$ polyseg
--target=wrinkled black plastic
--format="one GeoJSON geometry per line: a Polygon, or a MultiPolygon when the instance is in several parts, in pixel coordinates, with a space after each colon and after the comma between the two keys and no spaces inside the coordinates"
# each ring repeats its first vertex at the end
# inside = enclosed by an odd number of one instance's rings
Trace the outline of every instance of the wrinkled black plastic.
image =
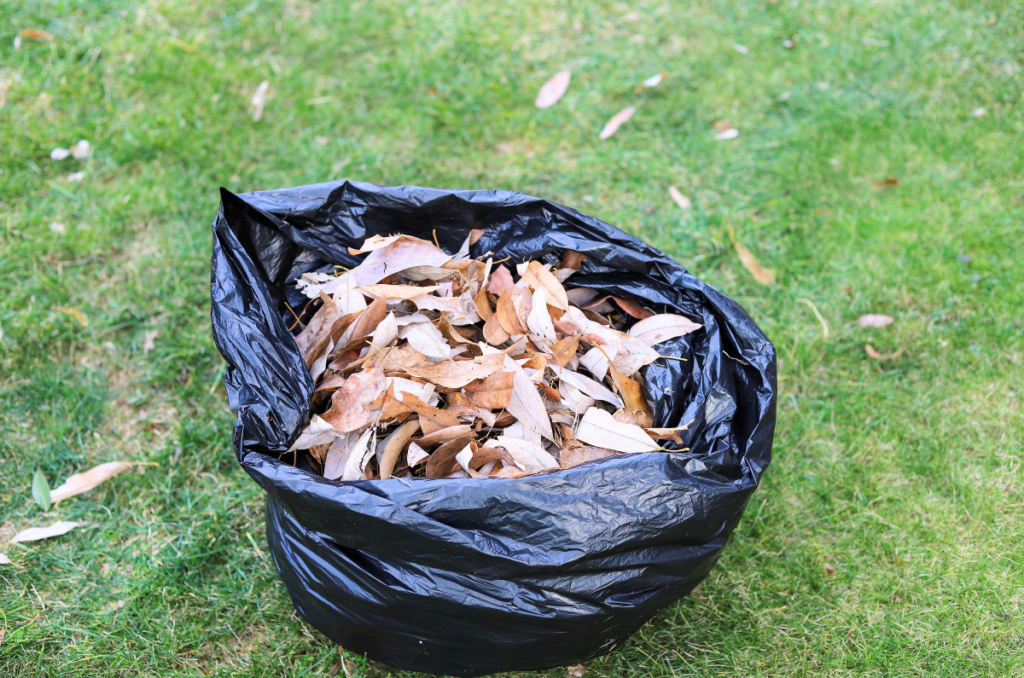
{"type": "Polygon", "coordinates": [[[267,532],[273,558],[300,614],[334,642],[397,668],[462,676],[570,665],[613,651],[660,609],[689,593],[710,571],[769,462],[775,422],[775,354],[773,346],[736,302],[692,276],[661,252],[596,219],[540,199],[506,191],[459,191],[343,182],[237,195],[222,189],[222,206],[213,226],[212,317],[215,342],[229,365],[225,380],[231,407],[238,412],[233,438],[240,464],[267,492],[267,532]],[[486,230],[471,252],[474,257],[490,251],[496,259],[560,258],[563,247],[589,256],[571,283],[638,299],[656,311],[681,313],[705,325],[703,330],[658,346],[659,351],[688,361],[664,360],[644,369],[657,426],[675,426],[693,420],[683,451],[619,455],[573,468],[517,479],[330,481],[278,460],[306,423],[313,384],[291,337],[295,316],[308,301],[294,290],[293,280],[305,272],[358,263],[346,250],[374,234],[404,233],[438,241],[445,250],[455,253],[472,227],[486,230]]]}

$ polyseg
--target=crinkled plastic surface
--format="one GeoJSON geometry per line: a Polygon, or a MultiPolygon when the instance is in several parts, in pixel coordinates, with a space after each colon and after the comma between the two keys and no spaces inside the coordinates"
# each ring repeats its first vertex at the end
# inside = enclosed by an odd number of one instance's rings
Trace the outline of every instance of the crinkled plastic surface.
{"type": "Polygon", "coordinates": [[[215,342],[228,363],[225,381],[231,407],[238,413],[232,438],[240,465],[265,489],[268,541],[275,563],[300,614],[335,643],[396,668],[463,677],[571,665],[611,652],[661,609],[689,593],[711,570],[770,460],[775,421],[775,348],[736,302],[696,278],[659,251],[601,221],[541,199],[507,191],[464,191],[340,182],[238,195],[222,190],[222,206],[213,225],[212,320],[215,342]],[[556,261],[567,248],[589,257],[570,283],[640,300],[658,312],[680,313],[704,325],[702,330],[657,346],[659,353],[687,359],[658,361],[643,374],[658,427],[692,424],[680,451],[617,455],[575,467],[517,479],[330,481],[278,459],[307,423],[313,382],[291,336],[306,301],[293,284],[303,273],[357,265],[360,258],[347,253],[369,236],[403,233],[438,242],[448,253],[456,252],[472,227],[485,230],[470,255],[556,261]]]}

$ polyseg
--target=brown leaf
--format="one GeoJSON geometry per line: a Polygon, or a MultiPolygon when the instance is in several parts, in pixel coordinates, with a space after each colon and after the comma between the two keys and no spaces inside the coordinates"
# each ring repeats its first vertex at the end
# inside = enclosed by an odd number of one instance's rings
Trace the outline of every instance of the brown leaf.
{"type": "Polygon", "coordinates": [[[10,543],[21,543],[35,541],[62,535],[80,526],[82,523],[65,521],[58,521],[46,527],[30,528],[17,533],[10,541],[10,543]]]}
{"type": "Polygon", "coordinates": [[[509,406],[513,393],[513,383],[515,374],[511,372],[500,372],[489,376],[480,382],[474,382],[466,385],[464,389],[471,402],[476,406],[488,409],[505,409],[509,406]]]}
{"type": "Polygon", "coordinates": [[[641,427],[617,422],[612,415],[601,409],[593,407],[586,411],[577,428],[576,435],[578,439],[589,444],[628,453],[656,451],[658,447],[641,427]]]}
{"type": "Polygon", "coordinates": [[[679,434],[683,431],[688,430],[688,425],[670,428],[645,428],[645,431],[655,440],[670,440],[682,445],[683,442],[679,434]]]}
{"type": "Polygon", "coordinates": [[[489,320],[493,314],[493,310],[489,299],[488,292],[482,286],[474,298],[474,302],[477,308],[478,315],[485,321],[489,320]]]}
{"type": "Polygon", "coordinates": [[[775,279],[774,272],[762,266],[750,250],[742,244],[734,240],[733,243],[742,265],[748,270],[757,282],[763,285],[772,285],[775,279]]]}
{"type": "Polygon", "coordinates": [[[582,264],[588,257],[577,251],[567,249],[563,251],[563,257],[561,262],[558,267],[561,269],[570,269],[578,271],[582,268],[582,264]]]}
{"type": "Polygon", "coordinates": [[[55,37],[53,34],[39,29],[27,28],[29,29],[23,29],[18,32],[17,37],[24,39],[29,39],[39,41],[54,41],[55,37]]]}
{"type": "MultiPolygon", "coordinates": [[[[475,346],[476,342],[472,338],[468,338],[465,334],[450,323],[447,314],[442,314],[438,322],[438,327],[442,334],[449,339],[458,343],[470,344],[475,346]]],[[[464,332],[471,332],[470,336],[474,336],[476,331],[468,329],[464,332]]]]}
{"type": "Polygon", "coordinates": [[[604,126],[599,135],[599,140],[604,140],[615,134],[619,127],[631,118],[635,112],[635,107],[629,106],[616,113],[604,126]]]}
{"type": "Polygon", "coordinates": [[[657,344],[691,333],[703,327],[702,325],[694,322],[683,316],[674,314],[659,314],[640,321],[630,328],[628,334],[652,347],[657,344]]]}
{"type": "Polygon", "coordinates": [[[526,330],[520,321],[519,316],[514,306],[511,293],[505,291],[499,297],[496,307],[496,314],[498,318],[498,322],[505,333],[511,336],[525,334],[526,330]]]}
{"type": "Polygon", "coordinates": [[[618,306],[630,316],[636,319],[641,320],[655,316],[653,312],[645,308],[634,300],[616,297],[612,297],[618,306]]]}
{"type": "Polygon", "coordinates": [[[515,466],[508,466],[500,468],[495,467],[489,475],[492,478],[506,478],[510,479],[515,478],[520,478],[531,474],[530,473],[522,470],[515,466]]]}
{"type": "Polygon", "coordinates": [[[370,252],[360,265],[348,272],[358,286],[374,284],[393,274],[405,272],[411,268],[432,267],[440,268],[452,258],[439,249],[435,244],[409,236],[400,236],[398,239],[381,248],[370,252]]]}
{"type": "Polygon", "coordinates": [[[402,425],[391,434],[386,441],[379,463],[379,475],[382,480],[390,478],[399,455],[409,440],[420,428],[420,422],[416,420],[410,420],[402,425]]]}
{"type": "Polygon", "coordinates": [[[865,351],[870,358],[878,360],[891,360],[899,358],[905,351],[905,349],[900,349],[893,353],[889,354],[882,354],[875,349],[868,343],[865,347],[865,351]]]}
{"type": "Polygon", "coordinates": [[[471,246],[476,244],[479,240],[487,232],[483,229],[471,229],[469,236],[469,243],[471,246]]]}
{"type": "MultiPolygon", "coordinates": [[[[354,373],[346,380],[345,384],[332,394],[331,409],[321,417],[337,430],[344,433],[355,431],[371,424],[380,411],[373,409],[374,402],[384,393],[386,386],[384,370],[378,365],[368,370],[354,373]]],[[[405,398],[415,397],[407,394],[405,398]]]]}
{"type": "Polygon", "coordinates": [[[899,184],[900,180],[898,178],[888,177],[880,181],[876,181],[872,184],[877,188],[881,188],[894,186],[899,184]]]}
{"type": "Polygon", "coordinates": [[[551,348],[551,352],[553,356],[553,363],[560,367],[565,367],[572,358],[576,355],[579,345],[580,337],[576,335],[574,336],[567,336],[553,344],[551,348]]]}
{"type": "Polygon", "coordinates": [[[470,438],[460,438],[450,441],[437,448],[430,456],[427,461],[426,474],[427,478],[441,478],[450,475],[457,465],[457,454],[468,446],[472,449],[477,443],[470,438]]]}
{"type": "Polygon", "coordinates": [[[135,466],[144,464],[137,462],[114,461],[98,465],[87,471],[69,476],[62,485],[52,490],[50,496],[53,504],[92,489],[114,476],[135,466]]]}
{"type": "Polygon", "coordinates": [[[441,331],[431,323],[416,323],[402,327],[398,335],[401,339],[406,339],[411,347],[429,358],[440,359],[450,358],[451,348],[441,331]]]}
{"type": "Polygon", "coordinates": [[[861,316],[856,322],[857,326],[868,328],[879,328],[884,327],[894,322],[894,318],[888,315],[880,314],[867,314],[861,316]]]}
{"type": "Polygon", "coordinates": [[[375,284],[363,285],[357,288],[368,296],[376,298],[381,297],[388,299],[399,299],[408,300],[418,296],[435,292],[439,287],[435,286],[396,285],[375,284]]]}
{"type": "Polygon", "coordinates": [[[428,435],[424,435],[415,441],[421,448],[430,448],[460,438],[475,438],[477,434],[472,431],[471,425],[461,424],[454,426],[435,430],[428,435]]]}
{"type": "Polygon", "coordinates": [[[55,310],[71,316],[82,325],[83,328],[88,328],[88,321],[83,312],[77,309],[69,308],[61,306],[57,306],[53,308],[55,310]]]}
{"type": "Polygon", "coordinates": [[[544,265],[537,261],[531,261],[522,276],[523,281],[534,290],[545,289],[547,303],[564,311],[569,309],[569,304],[566,290],[554,275],[544,265]]]}
{"type": "Polygon", "coordinates": [[[148,354],[148,352],[155,349],[155,340],[158,335],[158,331],[155,330],[147,332],[144,336],[143,351],[144,355],[148,354]]]}
{"type": "Polygon", "coordinates": [[[459,419],[449,412],[429,405],[413,395],[408,393],[403,396],[402,403],[418,414],[421,428],[425,436],[445,428],[460,426],[459,419]]]}
{"type": "Polygon", "coordinates": [[[565,93],[570,83],[571,77],[571,70],[564,70],[551,77],[539,90],[535,100],[535,106],[539,109],[545,109],[554,105],[565,93]]]}
{"type": "Polygon", "coordinates": [[[382,323],[387,314],[387,307],[386,298],[378,297],[364,310],[360,312],[358,316],[344,332],[336,343],[340,346],[348,347],[351,342],[360,340],[373,334],[378,325],[382,323]]]}
{"type": "Polygon", "coordinates": [[[687,211],[692,210],[692,202],[685,196],[674,186],[669,186],[669,194],[671,198],[682,210],[687,211]]]}
{"type": "Polygon", "coordinates": [[[582,464],[591,461],[619,454],[617,451],[605,448],[576,444],[578,445],[563,447],[560,453],[561,468],[568,468],[582,464]]]}
{"type": "Polygon", "coordinates": [[[609,370],[613,383],[621,396],[626,410],[636,414],[638,424],[643,427],[649,427],[653,425],[653,413],[642,391],[641,384],[637,381],[622,374],[613,364],[609,370]]]}
{"type": "Polygon", "coordinates": [[[386,369],[401,369],[413,376],[424,378],[443,388],[461,388],[472,381],[484,378],[502,370],[504,354],[499,353],[477,357],[471,360],[456,360],[419,364],[412,363],[409,356],[392,349],[381,363],[386,369]]]}
{"type": "Polygon", "coordinates": [[[499,264],[494,269],[491,274],[487,287],[487,291],[498,296],[507,291],[510,295],[515,289],[515,284],[509,270],[503,265],[499,264]]]}
{"type": "Polygon", "coordinates": [[[484,325],[483,332],[485,340],[491,345],[496,347],[502,345],[510,339],[510,335],[503,329],[500,322],[498,313],[494,312],[487,320],[484,325]]]}
{"type": "Polygon", "coordinates": [[[582,663],[574,666],[568,667],[567,671],[572,678],[583,678],[585,672],[585,668],[582,663]]]}

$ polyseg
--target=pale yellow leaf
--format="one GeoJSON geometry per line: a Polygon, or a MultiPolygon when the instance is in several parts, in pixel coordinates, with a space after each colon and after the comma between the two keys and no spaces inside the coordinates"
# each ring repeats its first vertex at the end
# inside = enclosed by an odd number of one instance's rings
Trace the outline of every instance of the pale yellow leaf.
{"type": "Polygon", "coordinates": [[[658,314],[638,322],[629,329],[628,334],[652,347],[657,344],[691,333],[703,327],[702,325],[694,322],[683,316],[675,314],[658,314]]]}
{"type": "Polygon", "coordinates": [[[35,541],[62,535],[80,526],[82,523],[66,521],[58,521],[47,527],[31,528],[22,531],[17,534],[11,539],[11,543],[21,543],[35,541]]]}
{"type": "Polygon", "coordinates": [[[894,322],[894,318],[890,316],[882,314],[867,314],[860,317],[856,322],[857,326],[868,328],[879,328],[884,327],[894,322]]]}
{"type": "Polygon", "coordinates": [[[674,186],[669,186],[669,193],[671,198],[682,210],[689,211],[692,207],[692,203],[689,198],[685,196],[674,186]]]}
{"type": "Polygon", "coordinates": [[[540,109],[545,109],[554,105],[566,92],[571,80],[571,71],[564,70],[551,77],[539,90],[535,100],[535,106],[540,109]]]}
{"type": "Polygon", "coordinates": [[[576,430],[576,437],[580,440],[594,446],[602,447],[626,453],[657,451],[658,446],[653,442],[648,434],[638,425],[622,423],[616,420],[613,415],[599,408],[593,407],[586,411],[576,430]]]}
{"type": "Polygon", "coordinates": [[[615,134],[619,127],[631,118],[635,112],[635,107],[630,106],[615,114],[605,125],[599,135],[599,139],[604,140],[615,134]]]}

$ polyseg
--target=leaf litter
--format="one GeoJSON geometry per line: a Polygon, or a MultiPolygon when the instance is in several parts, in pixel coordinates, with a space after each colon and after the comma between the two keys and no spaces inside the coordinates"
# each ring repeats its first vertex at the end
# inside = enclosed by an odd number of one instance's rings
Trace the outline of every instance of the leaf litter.
{"type": "Polygon", "coordinates": [[[586,255],[566,250],[558,266],[531,260],[518,265],[468,256],[468,243],[453,257],[433,243],[408,236],[371,237],[353,253],[366,257],[353,269],[302,275],[295,284],[310,299],[306,323],[294,337],[315,382],[310,421],[286,454],[328,479],[342,481],[415,478],[516,478],[551,469],[566,468],[617,454],[660,451],[664,439],[681,445],[684,427],[653,428],[653,407],[644,394],[642,368],[661,357],[653,346],[701,330],[703,325],[681,315],[655,313],[637,300],[607,296],[562,284],[582,266],[586,255]]]}

